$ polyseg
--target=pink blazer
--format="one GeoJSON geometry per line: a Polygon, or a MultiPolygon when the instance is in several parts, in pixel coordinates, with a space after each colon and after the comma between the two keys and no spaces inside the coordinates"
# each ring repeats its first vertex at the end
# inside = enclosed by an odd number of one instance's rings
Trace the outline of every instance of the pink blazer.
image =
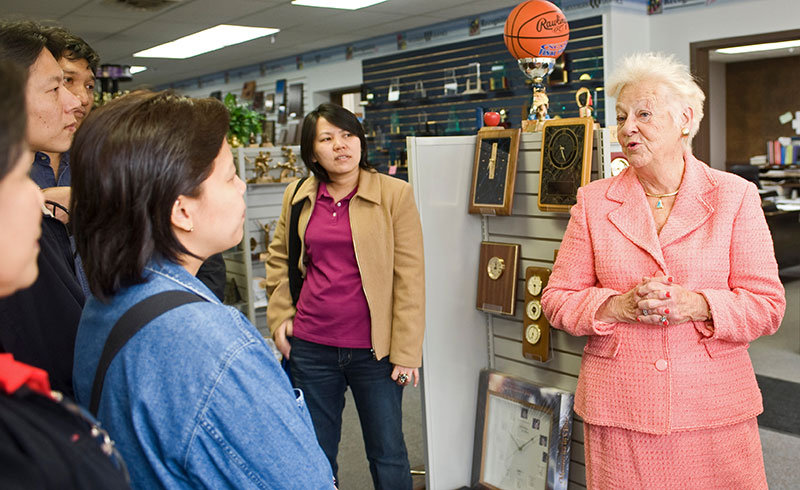
{"type": "Polygon", "coordinates": [[[757,416],[762,410],[761,397],[747,350],[750,341],[777,331],[785,309],[784,289],[779,279],[772,241],[755,186],[734,174],[713,170],[687,153],[684,177],[668,220],[658,235],[643,189],[630,168],[614,178],[595,181],[580,189],[549,283],[542,296],[543,310],[553,326],[576,336],[587,336],[575,400],[575,411],[588,423],[658,434],[732,424],[757,416]],[[673,277],[678,284],[704,295],[712,311],[713,323],[692,322],[664,327],[640,324],[598,322],[594,314],[608,297],[628,291],[644,277],[660,272],[673,277]]]}

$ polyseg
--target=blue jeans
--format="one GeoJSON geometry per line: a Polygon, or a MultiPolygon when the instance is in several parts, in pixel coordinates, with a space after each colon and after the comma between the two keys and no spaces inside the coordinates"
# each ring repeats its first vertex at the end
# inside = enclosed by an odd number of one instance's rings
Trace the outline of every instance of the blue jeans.
{"type": "Polygon", "coordinates": [[[330,462],[335,478],[338,472],[337,455],[341,435],[342,413],[345,402],[344,394],[349,386],[352,391],[359,417],[373,484],[376,489],[397,489],[410,490],[412,486],[408,457],[402,430],[402,398],[403,388],[390,379],[393,367],[387,357],[379,361],[374,359],[371,349],[338,348],[291,338],[290,368],[294,386],[303,390],[319,443],[330,462]]]}

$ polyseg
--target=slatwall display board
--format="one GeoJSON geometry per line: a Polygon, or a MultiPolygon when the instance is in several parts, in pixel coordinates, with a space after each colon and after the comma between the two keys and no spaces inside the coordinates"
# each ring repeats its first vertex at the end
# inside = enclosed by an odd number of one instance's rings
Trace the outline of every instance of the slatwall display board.
{"type": "MultiPolygon", "coordinates": [[[[552,358],[546,363],[526,359],[522,352],[525,268],[529,266],[553,268],[555,250],[559,248],[569,220],[569,212],[541,212],[537,205],[540,161],[541,133],[523,133],[519,152],[512,216],[484,217],[467,214],[469,188],[476,137],[409,138],[410,177],[421,216],[425,245],[426,269],[426,334],[423,346],[423,389],[429,488],[435,490],[469,485],[472,459],[472,441],[467,439],[464,427],[474,427],[478,372],[488,367],[541,384],[575,392],[585,338],[573,337],[559,330],[551,329],[552,358]],[[513,317],[478,312],[473,305],[477,289],[477,257],[481,240],[521,244],[517,292],[517,314],[513,317]],[[481,349],[488,353],[488,358],[480,355],[481,349]],[[442,170],[450,169],[449,178],[442,170]]],[[[584,429],[582,420],[576,416],[573,423],[569,489],[585,489],[584,429]]],[[[608,162],[610,143],[607,130],[597,130],[593,147],[592,181],[601,177],[601,162],[608,162]]]]}
{"type": "MultiPolygon", "coordinates": [[[[551,386],[572,392],[576,390],[585,337],[574,337],[560,330],[550,328],[553,356],[546,364],[524,358],[522,354],[522,343],[524,304],[524,270],[530,266],[552,268],[554,263],[554,253],[560,246],[569,218],[569,213],[539,211],[537,204],[540,173],[541,143],[541,133],[523,133],[517,167],[517,175],[512,216],[504,217],[485,217],[487,240],[521,244],[521,255],[519,281],[517,288],[517,314],[513,317],[494,315],[489,316],[493,368],[503,372],[522,377],[544,386],[551,386]]],[[[570,488],[585,488],[585,472],[583,421],[576,415],[573,424],[571,452],[571,462],[569,474],[570,488]]],[[[601,178],[600,165],[606,132],[595,131],[591,180],[601,178]]]]}
{"type": "MultiPolygon", "coordinates": [[[[365,117],[370,149],[369,160],[385,173],[390,164],[406,161],[405,137],[432,135],[471,135],[477,132],[481,111],[497,111],[505,109],[512,127],[519,127],[521,121],[527,114],[532,97],[532,89],[505,46],[502,34],[431,48],[406,52],[362,61],[365,88],[375,96],[372,103],[365,107],[365,117]],[[480,63],[482,86],[486,94],[463,95],[467,79],[475,80],[475,68],[468,65],[475,62],[480,63]],[[489,90],[492,66],[503,66],[510,89],[489,90]],[[444,95],[445,69],[455,69],[459,95],[444,95]],[[399,77],[399,101],[388,102],[389,85],[399,77]],[[415,83],[422,81],[426,94],[425,100],[415,96],[415,83]]],[[[570,21],[570,40],[565,52],[568,81],[565,85],[548,85],[547,92],[550,99],[550,114],[565,117],[577,117],[579,112],[574,93],[581,87],[589,88],[595,98],[596,120],[604,121],[604,97],[602,89],[604,63],[602,41],[602,16],[596,16],[570,21]],[[578,80],[582,76],[591,78],[587,80],[578,80]]],[[[406,168],[401,166],[396,173],[399,177],[406,178],[406,168]]]]}

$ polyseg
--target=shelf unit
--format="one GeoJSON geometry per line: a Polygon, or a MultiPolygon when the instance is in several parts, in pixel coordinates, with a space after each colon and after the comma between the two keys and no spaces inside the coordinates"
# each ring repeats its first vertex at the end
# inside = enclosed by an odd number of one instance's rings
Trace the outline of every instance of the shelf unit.
{"type": "MultiPolygon", "coordinates": [[[[506,109],[508,123],[517,128],[527,115],[532,96],[531,86],[505,47],[502,34],[466,40],[455,43],[368,59],[362,62],[363,90],[373,95],[370,103],[364,107],[365,127],[369,142],[369,160],[380,172],[388,173],[391,166],[407,161],[406,137],[473,135],[482,125],[483,112],[506,109]],[[476,64],[480,64],[480,72],[482,93],[465,93],[468,81],[475,85],[476,64]],[[458,93],[445,93],[445,84],[457,84],[458,93]],[[398,100],[389,100],[389,90],[399,90],[398,100]]],[[[570,21],[570,41],[565,52],[566,77],[559,83],[555,73],[550,76],[547,91],[550,101],[550,116],[577,117],[576,91],[583,87],[589,88],[594,98],[595,117],[599,122],[605,120],[605,97],[602,89],[604,66],[602,16],[594,16],[570,21]]],[[[407,180],[408,167],[398,166],[395,175],[407,180]]]]}
{"type": "MultiPolygon", "coordinates": [[[[228,303],[242,311],[266,338],[270,336],[266,321],[266,290],[258,283],[265,278],[264,263],[259,256],[266,251],[281,211],[282,198],[285,188],[291,182],[277,182],[275,183],[249,183],[245,192],[246,214],[242,243],[223,253],[225,259],[227,280],[229,284],[234,280],[240,301],[232,301],[228,298],[228,303]],[[263,225],[271,225],[268,233],[264,230],[263,225]]],[[[233,149],[239,175],[245,182],[256,177],[254,161],[261,153],[269,153],[273,163],[281,163],[287,160],[281,147],[242,147],[233,149]]],[[[297,158],[297,166],[306,169],[301,160],[299,145],[284,147],[292,150],[297,158]]],[[[271,173],[277,177],[277,170],[271,173]]]]}

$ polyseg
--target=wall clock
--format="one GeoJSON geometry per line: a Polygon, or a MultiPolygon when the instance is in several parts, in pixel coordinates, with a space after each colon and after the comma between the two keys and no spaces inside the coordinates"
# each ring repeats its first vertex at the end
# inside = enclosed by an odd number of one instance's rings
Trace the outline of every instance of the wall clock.
{"type": "Polygon", "coordinates": [[[568,211],[576,202],[577,189],[589,182],[591,176],[593,133],[593,118],[568,118],[545,121],[542,131],[542,140],[538,208],[543,211],[568,211]]]}

